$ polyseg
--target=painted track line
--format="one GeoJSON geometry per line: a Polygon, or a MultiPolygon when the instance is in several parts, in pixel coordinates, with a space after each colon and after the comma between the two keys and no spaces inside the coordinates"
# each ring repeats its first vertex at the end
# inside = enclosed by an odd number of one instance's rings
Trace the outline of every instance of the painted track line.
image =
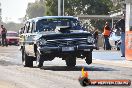
{"type": "MultiPolygon", "coordinates": [[[[106,60],[94,59],[93,57],[93,63],[96,64],[110,65],[113,66],[125,67],[132,68],[132,61],[120,60],[106,60]]],[[[79,60],[77,61],[85,62],[85,60],[79,60]]]]}

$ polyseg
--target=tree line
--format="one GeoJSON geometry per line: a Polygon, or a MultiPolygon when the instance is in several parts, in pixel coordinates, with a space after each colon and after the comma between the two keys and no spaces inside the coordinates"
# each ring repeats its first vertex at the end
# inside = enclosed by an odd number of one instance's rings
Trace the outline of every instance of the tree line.
{"type": "MultiPolygon", "coordinates": [[[[120,4],[119,3],[115,4],[116,3],[112,0],[64,0],[65,6],[64,4],[65,15],[70,15],[74,16],[82,14],[87,15],[108,15],[108,12],[111,12],[109,11],[114,10],[120,8],[120,4]]],[[[28,19],[36,17],[48,15],[48,16],[53,15],[58,15],[58,0],[37,0],[37,1],[33,3],[29,3],[26,11],[26,16],[28,19]]]]}
{"type": "MultiPolygon", "coordinates": [[[[118,9],[121,7],[120,3],[117,3],[122,0],[64,0],[65,5],[64,6],[65,8],[64,9],[65,13],[64,14],[68,16],[70,15],[71,16],[84,15],[108,15],[110,11],[118,9]]],[[[24,18],[23,17],[23,22],[27,20],[28,19],[35,18],[33,17],[49,16],[54,16],[58,15],[58,0],[37,0],[33,3],[29,3],[26,10],[26,14],[24,18]]],[[[18,24],[11,22],[9,23],[1,23],[3,24],[8,28],[6,29],[18,31],[23,25],[24,24],[18,24]]],[[[96,25],[100,30],[101,28],[104,23],[105,22],[100,20],[96,19],[98,20],[91,20],[91,24],[94,26],[96,25]]]]}
{"type": "MultiPolygon", "coordinates": [[[[64,15],[70,16],[85,15],[109,15],[109,13],[107,12],[121,8],[121,4],[119,2],[123,0],[64,0],[64,15]]],[[[26,13],[25,20],[28,19],[36,17],[45,16],[57,16],[58,14],[58,0],[37,0],[33,3],[29,3],[27,8],[26,13]]],[[[98,27],[100,29],[103,27],[104,23],[104,21],[102,20],[98,20],[98,19],[96,20],[91,20],[91,24],[94,26],[98,27]]]]}

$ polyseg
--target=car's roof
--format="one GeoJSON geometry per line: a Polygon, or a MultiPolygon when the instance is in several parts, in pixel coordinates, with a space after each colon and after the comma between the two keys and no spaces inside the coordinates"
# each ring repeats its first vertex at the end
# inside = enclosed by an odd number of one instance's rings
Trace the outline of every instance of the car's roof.
{"type": "Polygon", "coordinates": [[[42,17],[38,17],[30,19],[27,21],[32,21],[36,22],[40,20],[45,19],[58,18],[71,18],[78,19],[76,17],[70,16],[44,16],[42,17]]]}

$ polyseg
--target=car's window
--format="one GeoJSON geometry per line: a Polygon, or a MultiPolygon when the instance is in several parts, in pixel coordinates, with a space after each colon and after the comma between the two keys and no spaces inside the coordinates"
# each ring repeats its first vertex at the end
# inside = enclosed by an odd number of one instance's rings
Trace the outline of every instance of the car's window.
{"type": "Polygon", "coordinates": [[[27,33],[30,33],[31,31],[31,24],[32,23],[28,22],[27,31],[27,33]]]}
{"type": "Polygon", "coordinates": [[[34,32],[36,28],[35,27],[35,22],[33,22],[32,25],[32,32],[34,32]]]}
{"type": "Polygon", "coordinates": [[[45,29],[49,31],[52,30],[53,30],[57,27],[55,26],[68,26],[72,28],[72,30],[81,30],[82,29],[80,24],[78,20],[73,18],[53,18],[51,19],[44,19],[37,22],[37,27],[36,25],[37,31],[39,31],[40,32],[45,30],[45,29]]]}
{"type": "Polygon", "coordinates": [[[28,33],[31,33],[32,31],[32,23],[29,23],[29,26],[28,33]]]}
{"type": "Polygon", "coordinates": [[[25,28],[24,33],[28,33],[29,27],[29,23],[28,21],[25,25],[25,28]]]}

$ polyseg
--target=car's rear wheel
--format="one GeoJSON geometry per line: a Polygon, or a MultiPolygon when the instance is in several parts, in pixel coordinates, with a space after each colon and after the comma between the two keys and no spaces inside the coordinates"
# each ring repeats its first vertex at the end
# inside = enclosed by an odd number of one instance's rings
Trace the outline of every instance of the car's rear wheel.
{"type": "Polygon", "coordinates": [[[22,58],[23,62],[23,65],[26,67],[33,67],[33,58],[27,55],[25,51],[23,53],[23,60],[22,58]]]}
{"type": "Polygon", "coordinates": [[[92,52],[87,52],[86,55],[86,59],[85,60],[87,64],[91,64],[92,62],[92,52]]]}
{"type": "Polygon", "coordinates": [[[37,67],[42,67],[43,65],[44,60],[42,54],[41,56],[40,52],[37,51],[36,54],[36,63],[37,67]]]}
{"type": "Polygon", "coordinates": [[[66,64],[68,67],[74,67],[76,64],[76,57],[73,56],[69,56],[65,58],[66,64]]]}

